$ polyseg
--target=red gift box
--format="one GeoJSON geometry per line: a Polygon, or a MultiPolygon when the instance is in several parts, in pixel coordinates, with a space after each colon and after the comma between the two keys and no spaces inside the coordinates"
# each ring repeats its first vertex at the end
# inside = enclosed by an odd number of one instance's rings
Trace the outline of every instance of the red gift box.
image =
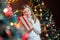
{"type": "Polygon", "coordinates": [[[24,15],[20,17],[20,19],[23,24],[27,30],[31,30],[32,28],[32,27],[31,23],[30,23],[25,15],[24,15]]]}

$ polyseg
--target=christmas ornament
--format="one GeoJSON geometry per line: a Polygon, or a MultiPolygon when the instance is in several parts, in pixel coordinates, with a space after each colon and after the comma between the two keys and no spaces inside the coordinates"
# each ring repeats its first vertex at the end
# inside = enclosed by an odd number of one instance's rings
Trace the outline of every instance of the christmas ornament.
{"type": "Polygon", "coordinates": [[[36,7],[38,6],[34,6],[34,11],[37,11],[36,7]]]}
{"type": "Polygon", "coordinates": [[[34,11],[37,11],[37,9],[34,9],[34,11]]]}
{"type": "Polygon", "coordinates": [[[43,1],[41,4],[41,5],[45,5],[43,1]]]}
{"type": "Polygon", "coordinates": [[[16,29],[19,29],[20,27],[20,23],[15,22],[14,24],[13,24],[16,29]]]}
{"type": "Polygon", "coordinates": [[[48,37],[48,34],[46,34],[46,37],[48,37]]]}
{"type": "Polygon", "coordinates": [[[58,37],[60,34],[57,34],[58,37]]]}
{"type": "Polygon", "coordinates": [[[7,8],[4,8],[3,10],[4,14],[6,17],[10,17],[12,14],[12,9],[9,4],[7,4],[7,8]]]}
{"type": "Polygon", "coordinates": [[[46,17],[46,20],[48,20],[48,17],[46,17]]]}
{"type": "Polygon", "coordinates": [[[8,8],[5,8],[3,11],[5,16],[7,17],[11,16],[11,15],[8,10],[8,8]]]}
{"type": "Polygon", "coordinates": [[[40,13],[40,17],[42,17],[42,13],[40,13]]]}
{"type": "Polygon", "coordinates": [[[42,12],[42,11],[41,7],[39,11],[42,12]]]}
{"type": "Polygon", "coordinates": [[[8,8],[6,8],[2,11],[5,13],[8,12],[8,8]]]}
{"type": "Polygon", "coordinates": [[[57,36],[56,37],[57,39],[57,36]]]}

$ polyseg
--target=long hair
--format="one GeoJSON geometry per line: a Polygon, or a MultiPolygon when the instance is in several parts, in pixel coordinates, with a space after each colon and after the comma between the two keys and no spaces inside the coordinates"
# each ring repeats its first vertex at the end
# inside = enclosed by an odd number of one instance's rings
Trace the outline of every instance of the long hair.
{"type": "Polygon", "coordinates": [[[34,14],[33,10],[32,9],[29,5],[23,5],[21,9],[24,10],[25,8],[29,8],[31,11],[32,18],[34,21],[35,24],[37,18],[34,14]]]}

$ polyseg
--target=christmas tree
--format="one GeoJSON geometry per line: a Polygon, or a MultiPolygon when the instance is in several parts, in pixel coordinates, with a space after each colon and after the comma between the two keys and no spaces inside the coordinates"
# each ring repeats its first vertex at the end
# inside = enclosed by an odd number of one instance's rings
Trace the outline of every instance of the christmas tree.
{"type": "Polygon", "coordinates": [[[13,14],[12,7],[11,8],[10,4],[7,3],[6,0],[0,0],[0,29],[1,27],[0,31],[1,29],[0,33],[0,37],[1,39],[0,40],[2,39],[5,40],[12,40],[12,38],[16,36],[15,33],[16,35],[16,30],[13,25],[16,21],[17,23],[17,16],[13,14]]]}
{"type": "Polygon", "coordinates": [[[56,27],[55,24],[56,26],[54,19],[53,20],[53,15],[52,11],[48,8],[46,8],[46,4],[45,6],[44,1],[41,1],[40,3],[36,1],[35,0],[31,3],[33,3],[33,7],[34,9],[33,10],[35,14],[39,19],[41,24],[42,31],[41,36],[42,40],[60,40],[60,30],[58,31],[57,32],[56,27]],[[38,3],[36,5],[35,1],[36,2],[38,3]]]}

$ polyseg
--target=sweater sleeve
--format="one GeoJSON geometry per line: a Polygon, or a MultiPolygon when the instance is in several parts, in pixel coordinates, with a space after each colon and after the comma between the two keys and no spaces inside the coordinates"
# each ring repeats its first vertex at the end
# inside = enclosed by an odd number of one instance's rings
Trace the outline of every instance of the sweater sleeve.
{"type": "Polygon", "coordinates": [[[37,18],[35,24],[33,19],[29,19],[29,20],[32,24],[34,31],[38,34],[42,33],[41,32],[41,27],[40,23],[38,19],[37,18]]]}
{"type": "Polygon", "coordinates": [[[34,29],[39,35],[41,32],[41,28],[39,20],[37,19],[35,24],[33,24],[34,29]]]}

